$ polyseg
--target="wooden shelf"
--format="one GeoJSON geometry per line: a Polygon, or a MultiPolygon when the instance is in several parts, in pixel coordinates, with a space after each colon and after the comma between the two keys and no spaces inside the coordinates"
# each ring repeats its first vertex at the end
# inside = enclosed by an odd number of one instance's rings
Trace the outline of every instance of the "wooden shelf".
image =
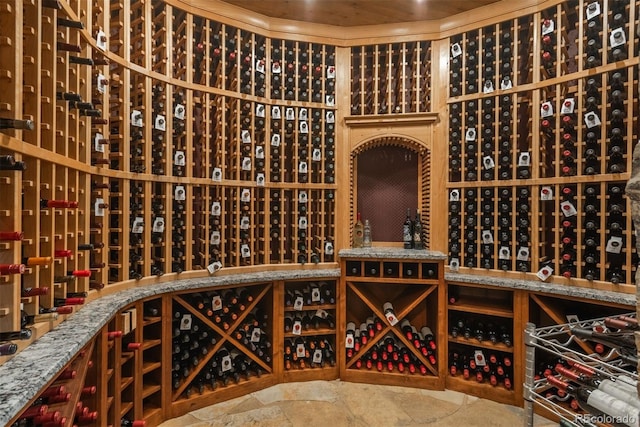
{"type": "Polygon", "coordinates": [[[470,346],[477,347],[504,352],[513,353],[513,348],[499,342],[494,344],[490,341],[479,341],[475,338],[467,339],[463,337],[454,337],[450,335],[448,337],[448,341],[452,343],[460,344],[470,346]]]}
{"type": "Polygon", "coordinates": [[[489,301],[475,301],[472,303],[466,303],[463,301],[458,301],[454,304],[448,304],[446,308],[450,311],[457,311],[473,313],[506,318],[513,318],[514,315],[512,310],[508,308],[503,308],[494,304],[489,301]]]}
{"type": "Polygon", "coordinates": [[[478,397],[487,399],[506,404],[514,405],[516,401],[516,396],[514,391],[505,389],[503,386],[493,386],[487,382],[479,383],[473,378],[466,380],[461,377],[446,376],[446,388],[449,389],[465,393],[471,394],[478,397]]]}

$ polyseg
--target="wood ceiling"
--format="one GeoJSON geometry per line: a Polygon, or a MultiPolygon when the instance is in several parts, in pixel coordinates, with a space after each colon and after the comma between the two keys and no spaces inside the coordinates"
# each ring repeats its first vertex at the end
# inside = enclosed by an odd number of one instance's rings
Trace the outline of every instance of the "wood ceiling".
{"type": "Polygon", "coordinates": [[[498,0],[222,0],[225,2],[270,17],[298,21],[347,27],[356,26],[387,24],[445,19],[457,14],[500,1],[498,0]]]}

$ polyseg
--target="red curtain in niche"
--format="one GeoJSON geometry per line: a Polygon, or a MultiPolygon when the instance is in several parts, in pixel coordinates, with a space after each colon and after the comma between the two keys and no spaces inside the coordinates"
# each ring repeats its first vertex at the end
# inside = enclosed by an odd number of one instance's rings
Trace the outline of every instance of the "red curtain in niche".
{"type": "Polygon", "coordinates": [[[371,224],[373,241],[390,242],[402,242],[402,226],[406,216],[407,208],[411,209],[413,219],[418,205],[418,153],[401,146],[379,146],[368,149],[357,156],[357,201],[356,212],[362,213],[362,220],[368,219],[371,224]]]}

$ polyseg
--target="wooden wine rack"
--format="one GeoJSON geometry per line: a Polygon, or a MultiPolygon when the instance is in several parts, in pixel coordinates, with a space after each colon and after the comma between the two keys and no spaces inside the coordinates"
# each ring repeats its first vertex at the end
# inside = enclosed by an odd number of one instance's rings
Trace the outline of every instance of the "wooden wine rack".
{"type": "Polygon", "coordinates": [[[528,16],[515,18],[450,37],[449,122],[449,226],[455,236],[449,239],[449,255],[463,272],[505,270],[513,276],[552,269],[550,282],[632,292],[637,260],[635,236],[624,186],[631,169],[631,154],[638,135],[637,111],[637,43],[635,36],[638,4],[633,1],[592,2],[572,1],[552,6],[528,16]],[[588,8],[594,2],[601,11],[592,17],[588,8]],[[621,34],[625,42],[618,46],[610,44],[621,34]]]}

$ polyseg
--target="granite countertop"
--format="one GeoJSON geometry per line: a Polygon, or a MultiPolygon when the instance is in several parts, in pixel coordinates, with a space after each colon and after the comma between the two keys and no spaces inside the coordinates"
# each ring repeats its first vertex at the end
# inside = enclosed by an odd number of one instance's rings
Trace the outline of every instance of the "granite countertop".
{"type": "Polygon", "coordinates": [[[398,247],[370,247],[372,248],[343,249],[339,251],[340,258],[382,259],[413,260],[434,260],[432,261],[446,260],[447,256],[442,252],[427,250],[422,250],[406,249],[398,247]]]}
{"type": "Polygon", "coordinates": [[[11,359],[0,366],[0,425],[4,426],[26,406],[29,402],[101,329],[119,310],[138,300],[166,293],[193,291],[210,287],[250,283],[269,282],[281,280],[290,280],[332,278],[339,279],[340,269],[327,269],[311,270],[289,270],[206,277],[182,280],[132,288],[99,298],[87,304],[55,328],[41,337],[11,359]]]}
{"type": "Polygon", "coordinates": [[[636,295],[627,293],[613,292],[595,289],[542,282],[533,280],[513,279],[455,273],[450,272],[445,274],[445,280],[449,282],[459,282],[524,290],[579,298],[590,299],[596,302],[601,301],[636,307],[636,295]]]}

